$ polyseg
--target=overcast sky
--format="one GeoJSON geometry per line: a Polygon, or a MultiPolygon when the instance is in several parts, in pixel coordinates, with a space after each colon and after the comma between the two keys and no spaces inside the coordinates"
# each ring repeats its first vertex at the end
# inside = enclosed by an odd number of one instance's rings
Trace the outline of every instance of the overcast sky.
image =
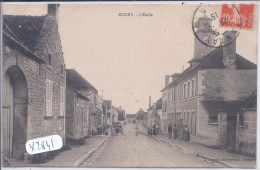
{"type": "MultiPolygon", "coordinates": [[[[126,109],[126,113],[136,113],[139,108],[148,109],[148,96],[152,95],[152,103],[157,100],[162,96],[160,91],[164,86],[164,75],[181,72],[183,67],[188,68],[187,62],[193,57],[194,45],[194,38],[191,26],[193,13],[197,6],[195,5],[167,4],[161,5],[157,4],[150,5],[144,4],[126,5],[112,5],[82,4],[78,5],[68,4],[61,4],[59,11],[59,26],[65,61],[67,68],[74,68],[92,84],[97,88],[101,97],[104,90],[104,99],[112,100],[114,106],[117,107],[121,106],[126,109]],[[138,14],[139,13],[152,13],[153,17],[121,17],[117,14],[126,12],[138,14]]],[[[237,52],[252,62],[257,63],[257,31],[256,24],[254,30],[240,30],[240,34],[237,40],[237,52]]],[[[24,15],[45,15],[47,12],[47,5],[32,4],[30,5],[5,4],[3,7],[3,14],[24,15]]]]}

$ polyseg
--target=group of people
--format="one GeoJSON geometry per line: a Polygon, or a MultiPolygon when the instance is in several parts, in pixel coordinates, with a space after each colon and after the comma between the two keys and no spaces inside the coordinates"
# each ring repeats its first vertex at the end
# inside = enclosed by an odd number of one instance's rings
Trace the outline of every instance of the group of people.
{"type": "Polygon", "coordinates": [[[111,126],[111,135],[114,136],[118,136],[118,135],[120,132],[122,136],[123,134],[123,129],[118,127],[115,127],[111,126]]]}
{"type": "Polygon", "coordinates": [[[183,140],[188,141],[190,141],[190,134],[189,127],[187,125],[179,127],[178,129],[175,123],[173,127],[172,126],[171,124],[168,125],[168,129],[169,139],[171,139],[172,138],[172,134],[173,132],[173,137],[175,140],[178,137],[183,140]]]}
{"type": "Polygon", "coordinates": [[[158,129],[159,130],[157,125],[153,125],[152,128],[148,128],[148,135],[151,136],[156,137],[158,133],[158,129]]]}

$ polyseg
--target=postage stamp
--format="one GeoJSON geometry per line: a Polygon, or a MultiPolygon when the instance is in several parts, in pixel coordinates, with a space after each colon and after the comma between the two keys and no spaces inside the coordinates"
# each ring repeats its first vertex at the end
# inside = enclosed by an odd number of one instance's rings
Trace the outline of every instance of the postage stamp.
{"type": "Polygon", "coordinates": [[[239,4],[237,9],[234,5],[225,4],[222,4],[222,9],[221,14],[220,25],[224,27],[238,27],[247,29],[251,29],[253,28],[254,14],[254,4],[239,4]]]}

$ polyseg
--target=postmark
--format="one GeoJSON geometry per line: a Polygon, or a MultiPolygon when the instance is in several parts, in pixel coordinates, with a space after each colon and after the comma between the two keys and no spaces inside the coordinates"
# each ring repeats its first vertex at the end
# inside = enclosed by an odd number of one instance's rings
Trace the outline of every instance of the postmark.
{"type": "Polygon", "coordinates": [[[202,43],[207,46],[214,47],[212,48],[217,48],[227,46],[233,42],[235,41],[235,40],[239,35],[241,27],[241,18],[240,13],[238,9],[235,5],[230,4],[226,5],[220,4],[207,4],[205,5],[201,4],[195,11],[193,16],[192,23],[192,29],[196,38],[202,43]],[[224,41],[224,39],[226,39],[229,41],[224,41]],[[225,7],[224,11],[223,12],[223,7],[225,7]],[[205,34],[201,34],[202,31],[205,34]],[[222,15],[225,14],[227,15],[222,15]]]}

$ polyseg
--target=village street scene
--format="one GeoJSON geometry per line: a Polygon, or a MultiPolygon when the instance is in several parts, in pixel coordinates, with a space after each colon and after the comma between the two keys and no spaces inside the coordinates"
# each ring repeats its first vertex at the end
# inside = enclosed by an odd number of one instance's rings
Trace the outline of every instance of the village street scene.
{"type": "MultiPolygon", "coordinates": [[[[221,27],[221,39],[217,47],[216,32],[209,29],[216,21],[210,11],[197,5],[185,5],[180,8],[181,4],[163,5],[144,5],[108,6],[69,4],[48,3],[43,4],[3,4],[2,39],[2,109],[1,114],[2,142],[2,167],[76,167],[85,168],[94,167],[111,168],[115,167],[200,168],[256,168],[257,134],[257,29],[249,31],[242,28],[221,27]],[[58,134],[62,141],[61,148],[45,152],[45,144],[40,147],[31,147],[31,151],[39,150],[39,153],[29,154],[26,142],[58,134]],[[168,17],[174,10],[183,12],[183,22],[176,17],[168,17]],[[140,9],[145,9],[146,13],[138,13],[140,9]]],[[[239,6],[241,17],[245,8],[255,10],[254,4],[239,6]]],[[[226,6],[236,12],[236,6],[226,6]]]]}

